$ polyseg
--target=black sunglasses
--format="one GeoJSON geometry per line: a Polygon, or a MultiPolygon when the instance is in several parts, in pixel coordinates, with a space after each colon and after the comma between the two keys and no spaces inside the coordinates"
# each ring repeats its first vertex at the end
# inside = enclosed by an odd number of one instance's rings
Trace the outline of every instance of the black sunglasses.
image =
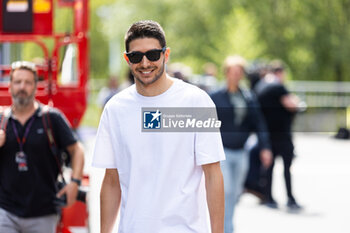
{"type": "Polygon", "coordinates": [[[141,62],[144,56],[146,56],[149,61],[155,61],[159,60],[161,53],[164,53],[166,49],[166,47],[161,48],[163,49],[156,49],[150,50],[144,53],[136,51],[136,52],[125,53],[131,63],[135,63],[133,64],[139,63],[141,62]]]}

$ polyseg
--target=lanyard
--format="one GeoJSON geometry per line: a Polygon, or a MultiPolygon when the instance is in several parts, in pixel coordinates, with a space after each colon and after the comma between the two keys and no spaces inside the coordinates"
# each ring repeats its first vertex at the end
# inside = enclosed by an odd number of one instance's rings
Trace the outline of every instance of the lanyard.
{"type": "Polygon", "coordinates": [[[23,136],[22,141],[19,137],[19,135],[17,129],[15,125],[14,120],[10,121],[12,122],[12,126],[18,143],[20,147],[20,151],[23,151],[23,146],[26,141],[27,136],[35,118],[34,119],[34,114],[31,118],[29,123],[28,123],[23,136]]]}

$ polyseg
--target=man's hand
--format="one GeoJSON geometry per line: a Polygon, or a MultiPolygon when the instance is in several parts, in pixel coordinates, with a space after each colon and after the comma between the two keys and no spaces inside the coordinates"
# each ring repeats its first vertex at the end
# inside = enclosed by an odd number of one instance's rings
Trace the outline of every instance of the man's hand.
{"type": "Polygon", "coordinates": [[[66,194],[67,198],[67,203],[66,207],[69,207],[73,205],[76,201],[78,193],[78,184],[74,182],[71,182],[64,187],[57,193],[57,197],[59,198],[64,195],[66,194]]]}
{"type": "MultiPolygon", "coordinates": [[[[79,142],[73,143],[75,144],[70,145],[66,148],[69,153],[72,157],[72,172],[71,176],[77,179],[81,179],[83,171],[84,163],[84,150],[82,144],[79,142]]],[[[78,192],[78,184],[75,182],[70,182],[57,193],[57,197],[59,198],[65,194],[66,194],[67,200],[67,206],[65,207],[69,207],[75,203],[77,198],[78,192]]]]}
{"type": "Polygon", "coordinates": [[[1,129],[0,130],[0,147],[1,147],[5,144],[6,136],[5,131],[1,129]]]}
{"type": "Polygon", "coordinates": [[[300,100],[296,95],[292,94],[288,94],[281,97],[281,103],[285,109],[291,112],[298,112],[298,108],[299,106],[300,100]]]}
{"type": "Polygon", "coordinates": [[[262,164],[264,168],[267,168],[271,166],[273,157],[272,152],[268,149],[262,149],[260,152],[260,159],[262,164]]]}

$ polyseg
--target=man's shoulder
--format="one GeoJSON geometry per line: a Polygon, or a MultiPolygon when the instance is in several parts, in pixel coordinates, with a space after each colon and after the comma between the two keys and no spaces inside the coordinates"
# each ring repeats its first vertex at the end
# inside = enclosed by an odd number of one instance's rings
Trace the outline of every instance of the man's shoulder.
{"type": "Polygon", "coordinates": [[[52,124],[53,127],[59,125],[61,126],[56,129],[61,129],[60,127],[65,125],[70,128],[71,128],[71,126],[68,120],[63,112],[58,108],[52,106],[41,104],[40,103],[39,108],[37,111],[37,116],[40,117],[43,122],[48,122],[43,124],[52,124]]]}
{"type": "Polygon", "coordinates": [[[209,93],[210,97],[216,105],[217,106],[222,106],[224,104],[225,106],[228,102],[229,95],[227,91],[227,88],[222,88],[220,89],[215,91],[211,93],[209,93]]]}
{"type": "Polygon", "coordinates": [[[272,93],[277,91],[281,89],[285,89],[285,87],[280,83],[276,81],[268,81],[263,80],[259,81],[255,88],[255,90],[258,95],[262,93],[272,93]]]}
{"type": "Polygon", "coordinates": [[[41,104],[40,105],[37,113],[39,117],[45,117],[45,115],[49,116],[51,120],[52,119],[61,118],[65,118],[65,116],[64,114],[59,108],[47,105],[41,104]]]}
{"type": "Polygon", "coordinates": [[[275,82],[271,83],[268,87],[268,91],[276,96],[281,96],[285,95],[289,93],[285,86],[284,87],[283,83],[278,82],[275,82]]]}
{"type": "Polygon", "coordinates": [[[211,98],[215,98],[225,96],[227,95],[227,90],[226,88],[222,88],[220,89],[219,89],[215,91],[209,93],[209,94],[211,98]]]}
{"type": "Polygon", "coordinates": [[[56,116],[60,116],[64,114],[57,108],[49,105],[48,105],[40,103],[37,110],[36,109],[36,113],[39,117],[43,117],[45,115],[56,116]]]}

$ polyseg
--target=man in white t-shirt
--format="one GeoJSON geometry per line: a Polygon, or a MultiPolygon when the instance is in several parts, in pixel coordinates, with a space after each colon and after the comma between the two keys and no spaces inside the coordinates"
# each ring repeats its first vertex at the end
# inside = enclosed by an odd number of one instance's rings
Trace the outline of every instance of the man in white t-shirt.
{"type": "Polygon", "coordinates": [[[125,58],[135,79],[135,84],[117,94],[107,103],[102,115],[97,135],[93,160],[93,166],[106,169],[101,191],[101,233],[107,233],[112,231],[121,203],[119,233],[209,233],[208,210],[210,215],[211,233],[224,233],[224,192],[223,179],[220,167],[220,161],[225,159],[221,139],[219,132],[143,132],[142,127],[142,107],[171,108],[216,107],[205,92],[194,86],[168,76],[165,71],[165,65],[169,60],[170,49],[166,47],[165,35],[163,30],[159,24],[153,21],[141,21],[132,25],[126,34],[125,41],[126,47],[125,58]]]}

